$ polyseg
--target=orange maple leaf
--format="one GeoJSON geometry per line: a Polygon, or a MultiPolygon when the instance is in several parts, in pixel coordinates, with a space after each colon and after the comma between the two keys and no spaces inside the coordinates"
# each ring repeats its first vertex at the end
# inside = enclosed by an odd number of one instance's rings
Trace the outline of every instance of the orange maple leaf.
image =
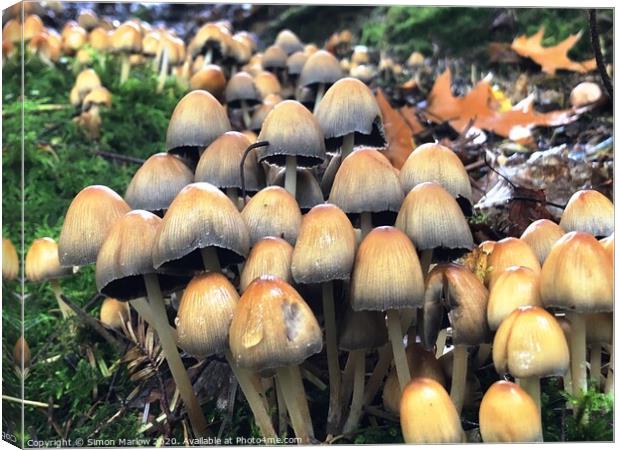
{"type": "Polygon", "coordinates": [[[383,152],[396,169],[400,169],[413,149],[415,145],[413,138],[414,132],[398,111],[391,107],[382,90],[378,89],[375,96],[378,104],[381,111],[384,129],[388,143],[387,147],[383,152]]]}

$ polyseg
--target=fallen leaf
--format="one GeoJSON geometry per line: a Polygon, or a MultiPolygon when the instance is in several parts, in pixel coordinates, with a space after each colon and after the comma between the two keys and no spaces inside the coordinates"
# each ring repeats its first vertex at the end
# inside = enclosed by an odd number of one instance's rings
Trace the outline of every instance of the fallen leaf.
{"type": "Polygon", "coordinates": [[[389,160],[394,167],[399,170],[402,166],[412,151],[415,145],[413,138],[414,133],[412,129],[398,111],[391,107],[382,90],[378,89],[375,96],[382,114],[383,123],[388,143],[387,147],[383,153],[389,160]]]}

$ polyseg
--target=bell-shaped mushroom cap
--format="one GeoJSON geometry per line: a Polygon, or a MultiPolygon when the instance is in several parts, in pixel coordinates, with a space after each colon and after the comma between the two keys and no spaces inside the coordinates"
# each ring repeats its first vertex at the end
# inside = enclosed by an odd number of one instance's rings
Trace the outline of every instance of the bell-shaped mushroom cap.
{"type": "Polygon", "coordinates": [[[503,380],[495,382],[487,391],[481,402],[479,411],[480,431],[483,442],[505,442],[509,443],[522,442],[543,442],[543,437],[540,413],[536,404],[528,394],[517,384],[503,380]]]}
{"type": "Polygon", "coordinates": [[[2,255],[2,279],[8,281],[14,280],[16,278],[19,271],[19,260],[17,252],[15,247],[10,239],[3,238],[2,255]]]}
{"type": "Polygon", "coordinates": [[[539,377],[562,375],[567,371],[569,363],[569,351],[567,342],[563,331],[555,317],[542,308],[534,306],[525,306],[517,309],[502,322],[495,335],[493,343],[493,356],[494,366],[499,374],[509,373],[518,378],[539,377]]]}
{"type": "Polygon", "coordinates": [[[614,242],[615,238],[614,237],[614,233],[611,234],[611,235],[607,237],[602,239],[599,241],[600,243],[603,247],[610,257],[613,265],[614,259],[614,246],[615,248],[614,242]]]}
{"type": "Polygon", "coordinates": [[[99,77],[94,70],[89,68],[82,71],[76,76],[75,86],[79,95],[83,97],[92,90],[101,86],[101,82],[99,77]]]}
{"type": "Polygon", "coordinates": [[[426,282],[426,289],[424,297],[424,307],[423,342],[427,348],[431,348],[435,342],[441,326],[441,314],[444,309],[448,311],[448,315],[453,333],[452,337],[454,345],[476,345],[486,342],[489,336],[489,330],[486,315],[489,292],[475,274],[463,266],[451,263],[436,265],[428,276],[426,282]]]}
{"type": "Polygon", "coordinates": [[[87,111],[93,106],[100,106],[111,107],[112,103],[112,97],[110,92],[103,86],[99,86],[92,89],[84,98],[82,103],[82,107],[83,111],[87,111]]]}
{"type": "Polygon", "coordinates": [[[284,29],[279,32],[274,42],[274,45],[281,47],[284,52],[288,55],[298,51],[302,51],[304,47],[303,43],[299,39],[295,33],[288,29],[284,29]]]}
{"type": "Polygon", "coordinates": [[[142,39],[142,51],[143,55],[150,56],[156,56],[162,42],[162,36],[159,32],[155,31],[150,31],[145,34],[142,39]]]}
{"type": "Polygon", "coordinates": [[[489,299],[487,309],[487,318],[489,326],[492,330],[496,330],[504,319],[510,315],[514,310],[521,306],[543,306],[540,297],[540,275],[529,268],[517,266],[512,266],[503,270],[498,276],[489,293],[489,299]]]}
{"type": "Polygon", "coordinates": [[[286,52],[279,46],[273,45],[268,47],[263,54],[261,63],[262,67],[266,70],[273,71],[273,69],[282,69],[286,68],[287,56],[286,52]]]}
{"type": "MultiPolygon", "coordinates": [[[[230,188],[236,188],[241,189],[242,185],[241,180],[240,165],[244,152],[251,143],[249,139],[243,134],[235,131],[231,131],[223,134],[207,147],[201,156],[196,169],[195,178],[197,182],[208,182],[221,189],[230,188]]],[[[244,163],[245,188],[247,192],[257,192],[265,186],[264,172],[258,164],[255,149],[248,153],[244,163]]]]}
{"type": "Polygon", "coordinates": [[[331,204],[321,204],[313,208],[303,217],[292,259],[292,271],[293,277],[297,283],[304,284],[322,283],[333,280],[344,280],[349,279],[355,258],[356,236],[352,225],[346,214],[336,206],[331,204]]]}
{"type": "Polygon", "coordinates": [[[289,76],[296,76],[300,75],[304,65],[307,60],[309,56],[302,51],[297,51],[290,55],[287,60],[286,65],[289,76]]]}
{"type": "Polygon", "coordinates": [[[249,238],[248,229],[237,208],[227,196],[214,186],[204,181],[187,185],[172,202],[162,221],[153,252],[153,263],[156,268],[179,268],[185,270],[204,270],[200,249],[210,247],[215,247],[222,267],[242,262],[249,252],[249,238]]]}
{"type": "Polygon", "coordinates": [[[464,441],[464,434],[462,429],[459,415],[450,397],[444,388],[437,381],[427,378],[415,378],[405,388],[402,394],[400,404],[400,422],[405,443],[460,443],[464,441]]]}
{"type": "Polygon", "coordinates": [[[208,92],[214,96],[218,101],[222,102],[224,99],[224,94],[227,82],[224,74],[221,68],[217,65],[209,64],[209,65],[202,67],[196,72],[193,75],[190,79],[190,90],[203,90],[208,92]]]}
{"type": "Polygon", "coordinates": [[[210,48],[218,51],[214,56],[216,58],[220,57],[220,58],[228,53],[228,49],[227,38],[231,38],[230,34],[228,30],[214,23],[210,22],[203,25],[197,32],[190,45],[192,55],[195,56],[200,53],[205,53],[206,50],[210,48]]]}
{"type": "Polygon", "coordinates": [[[256,88],[260,95],[261,99],[265,99],[269,95],[274,95],[272,94],[280,95],[282,90],[281,85],[277,77],[272,73],[264,70],[257,73],[254,77],[254,81],[256,88]]]}
{"type": "MultiPolygon", "coordinates": [[[[147,296],[146,286],[143,275],[156,273],[152,261],[152,252],[162,220],[150,212],[139,210],[135,210],[128,213],[114,223],[100,249],[96,264],[96,282],[98,290],[104,294],[125,301],[147,296]]],[[[168,292],[184,284],[188,279],[161,274],[159,278],[162,291],[168,292]]]]}
{"type": "Polygon", "coordinates": [[[331,85],[343,77],[343,72],[338,61],[334,55],[324,50],[319,50],[310,56],[304,65],[299,78],[299,86],[310,87],[314,85],[322,84],[331,85]]]}
{"type": "Polygon", "coordinates": [[[373,229],[362,241],[357,251],[351,281],[351,305],[354,310],[369,310],[384,311],[392,309],[413,308],[422,307],[424,299],[424,280],[420,264],[414,246],[404,233],[396,228],[384,226],[373,229]]]}
{"type": "Polygon", "coordinates": [[[613,265],[606,251],[596,239],[590,234],[582,232],[569,232],[556,242],[544,263],[540,277],[542,302],[547,307],[558,307],[569,310],[588,313],[613,311],[613,265]]]}
{"type": "Polygon", "coordinates": [[[297,156],[297,166],[309,167],[321,164],[325,159],[325,147],[321,130],[313,114],[300,103],[290,100],[286,100],[276,105],[264,120],[258,141],[268,141],[269,145],[262,147],[258,149],[258,160],[281,166],[285,166],[285,156],[297,156]]]}
{"type": "Polygon", "coordinates": [[[228,346],[228,332],[235,308],[240,298],[234,287],[226,277],[220,273],[209,272],[194,277],[188,284],[183,293],[175,322],[177,327],[178,335],[178,344],[183,350],[196,357],[203,358],[224,351],[228,346]]]}
{"type": "Polygon", "coordinates": [[[594,313],[585,315],[586,329],[586,340],[588,344],[605,344],[613,342],[613,313],[594,313]]]}
{"type": "Polygon", "coordinates": [[[43,282],[49,280],[61,278],[70,275],[73,271],[71,267],[61,267],[58,255],[58,244],[52,239],[46,236],[45,238],[35,239],[32,243],[30,248],[27,253],[25,261],[25,270],[27,279],[33,282],[43,282]]]}
{"type": "Polygon", "coordinates": [[[342,145],[342,137],[355,132],[354,141],[355,145],[361,145],[373,147],[384,147],[387,143],[383,127],[381,112],[374,96],[368,87],[360,81],[354,78],[343,78],[334,83],[327,91],[319,104],[315,114],[325,136],[327,150],[334,151],[342,145]]]}
{"type": "Polygon", "coordinates": [[[129,304],[126,302],[122,302],[114,298],[109,297],[104,299],[100,311],[100,321],[105,327],[118,330],[122,329],[124,324],[130,319],[130,313],[129,304]]]}
{"type": "Polygon", "coordinates": [[[231,108],[241,108],[241,102],[245,102],[249,105],[254,105],[261,102],[261,96],[256,87],[253,78],[246,72],[238,72],[229,79],[225,92],[226,101],[230,109],[231,108]]]}
{"type": "Polygon", "coordinates": [[[27,41],[39,34],[44,30],[44,25],[40,17],[35,14],[31,14],[26,17],[24,22],[23,31],[23,35],[24,41],[27,41]]]}
{"type": "Polygon", "coordinates": [[[259,372],[275,368],[299,364],[312,355],[322,350],[322,336],[320,327],[311,309],[295,289],[279,278],[272,276],[262,276],[252,282],[242,295],[236,307],[230,328],[230,347],[234,359],[239,365],[259,372]]]}
{"type": "Polygon", "coordinates": [[[253,246],[241,272],[239,288],[241,292],[245,291],[252,281],[264,275],[272,275],[277,277],[288,283],[292,283],[291,266],[291,262],[293,251],[293,247],[286,241],[280,238],[274,237],[265,237],[260,240],[253,246]]]}
{"type": "Polygon", "coordinates": [[[252,115],[251,121],[249,127],[251,131],[260,132],[263,123],[266,118],[271,111],[278,103],[282,102],[282,98],[278,95],[274,94],[271,94],[264,98],[262,104],[256,107],[252,115]]]}
{"type": "Polygon", "coordinates": [[[125,195],[125,200],[134,209],[141,209],[162,215],[176,196],[184,187],[193,182],[194,177],[192,171],[176,156],[166,153],[159,153],[149,157],[136,172],[130,182],[125,195]]]}
{"type": "Polygon", "coordinates": [[[88,35],[85,29],[76,24],[72,26],[65,26],[62,33],[62,47],[64,52],[68,54],[72,54],[86,44],[88,39],[88,35]]]}
{"type": "Polygon", "coordinates": [[[366,350],[380,347],[388,341],[388,335],[384,313],[379,311],[355,311],[351,309],[350,305],[347,306],[342,322],[339,326],[338,345],[340,349],[345,351],[366,350]]]}
{"type": "Polygon", "coordinates": [[[542,265],[554,243],[564,235],[565,231],[557,224],[547,219],[541,219],[533,222],[525,229],[520,238],[520,239],[528,244],[538,258],[541,265],[542,265]]]}
{"type": "Polygon", "coordinates": [[[104,28],[100,27],[95,27],[89,34],[88,39],[90,46],[99,51],[107,51],[111,45],[111,41],[110,34],[104,28]]]}
{"type": "Polygon", "coordinates": [[[559,224],[561,228],[567,232],[578,231],[589,233],[598,238],[610,235],[614,230],[614,205],[610,200],[598,191],[590,190],[581,190],[572,195],[564,210],[559,224]]]}
{"type": "Polygon", "coordinates": [[[79,25],[88,30],[93,28],[97,26],[99,22],[97,15],[91,10],[82,10],[78,16],[77,21],[79,25]]]}
{"type": "Polygon", "coordinates": [[[495,281],[500,275],[504,269],[513,266],[527,267],[539,275],[541,268],[538,258],[527,243],[520,239],[509,237],[496,242],[487,260],[487,272],[486,283],[489,288],[492,288],[495,281]]]}
{"type": "Polygon", "coordinates": [[[438,183],[455,198],[462,197],[472,202],[472,192],[468,174],[458,156],[448,147],[435,143],[428,143],[419,146],[411,153],[400,170],[399,176],[403,189],[407,193],[416,186],[422,183],[430,181],[438,183]]]}
{"type": "Polygon", "coordinates": [[[598,102],[604,97],[600,87],[597,83],[585,81],[579,84],[573,88],[570,94],[570,103],[574,108],[578,108],[594,104],[598,102]]]}
{"type": "Polygon", "coordinates": [[[183,155],[197,161],[199,156],[199,152],[212,143],[218,137],[232,128],[224,108],[215,97],[206,91],[200,90],[194,90],[184,96],[176,105],[168,126],[166,140],[166,150],[171,153],[183,155]]]}
{"type": "Polygon", "coordinates": [[[396,226],[405,232],[413,242],[417,249],[424,250],[439,248],[454,249],[470,249],[474,247],[471,231],[460,207],[452,195],[439,184],[434,182],[424,182],[414,187],[406,196],[396,220],[396,226]]]}
{"type": "MultiPolygon", "coordinates": [[[[324,202],[320,185],[310,169],[302,168],[298,168],[297,170],[296,187],[296,199],[302,212],[305,213],[315,206],[324,202]]],[[[284,187],[285,185],[285,169],[281,168],[273,181],[273,185],[284,187]]]]}
{"type": "Polygon", "coordinates": [[[96,262],[98,252],[112,225],[121,217],[130,211],[130,207],[118,194],[108,187],[99,185],[92,185],[81,190],[72,201],[66,213],[59,241],[59,258],[61,266],[82,266],[96,262]]]}
{"type": "Polygon", "coordinates": [[[2,34],[3,38],[3,42],[11,42],[17,44],[21,42],[22,38],[22,26],[19,20],[15,19],[9,19],[5,24],[3,28],[2,34]]]}
{"type": "Polygon", "coordinates": [[[250,237],[250,245],[253,245],[262,238],[268,236],[279,237],[287,241],[293,246],[296,242],[302,219],[299,207],[294,197],[284,189],[278,186],[270,186],[259,191],[243,208],[241,215],[248,228],[250,237]]]}
{"type": "Polygon", "coordinates": [[[134,21],[126,21],[113,31],[111,38],[112,50],[116,52],[133,53],[141,53],[142,37],[140,28],[134,21]]]}
{"type": "Polygon", "coordinates": [[[329,201],[338,206],[346,213],[379,212],[389,211],[396,212],[400,209],[403,199],[403,193],[399,182],[397,173],[387,158],[375,149],[361,148],[354,151],[343,160],[336,174],[329,196],[329,201]]]}

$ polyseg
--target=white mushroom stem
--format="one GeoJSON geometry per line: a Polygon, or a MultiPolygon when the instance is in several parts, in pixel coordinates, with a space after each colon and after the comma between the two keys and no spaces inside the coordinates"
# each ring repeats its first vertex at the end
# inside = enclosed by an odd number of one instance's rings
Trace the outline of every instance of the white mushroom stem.
{"type": "Polygon", "coordinates": [[[605,393],[614,396],[614,350],[612,345],[609,346],[610,359],[607,376],[605,383],[605,387],[604,391],[605,393]]]}
{"type": "Polygon", "coordinates": [[[286,155],[285,182],[285,189],[294,197],[296,197],[297,171],[297,160],[296,156],[290,155],[286,155]]]}
{"type": "Polygon", "coordinates": [[[452,381],[451,384],[450,396],[455,406],[458,413],[460,414],[464,401],[466,389],[468,358],[467,346],[463,345],[455,345],[453,351],[452,381]]]}
{"type": "Polygon", "coordinates": [[[157,92],[162,92],[167,78],[168,72],[169,62],[168,49],[164,47],[162,55],[162,62],[160,71],[158,79],[157,92]]]}
{"type": "Polygon", "coordinates": [[[124,83],[128,80],[130,72],[131,67],[129,58],[129,54],[125,52],[124,51],[121,55],[121,65],[120,84],[124,83]]]}
{"type": "Polygon", "coordinates": [[[536,405],[538,409],[539,415],[541,412],[540,385],[540,381],[538,377],[528,377],[526,378],[521,378],[517,380],[519,385],[525,390],[532,399],[536,405]]]}
{"type": "Polygon", "coordinates": [[[162,50],[164,46],[161,42],[158,46],[155,58],[154,57],[152,68],[155,73],[159,70],[162,54],[162,50]]]}
{"type": "MultiPolygon", "coordinates": [[[[155,329],[155,324],[151,307],[145,297],[141,297],[130,301],[130,305],[135,309],[142,318],[145,321],[155,329]]],[[[177,340],[177,330],[170,325],[170,332],[172,333],[175,343],[177,340]]]]}
{"type": "Polygon", "coordinates": [[[410,370],[407,359],[403,340],[403,336],[398,310],[387,310],[387,323],[389,338],[392,346],[392,350],[399,383],[402,392],[411,379],[410,370]]]}
{"type": "Polygon", "coordinates": [[[287,425],[287,412],[284,394],[282,390],[281,383],[274,376],[275,387],[276,385],[276,390],[278,413],[278,431],[280,436],[286,435],[287,425]]]}
{"type": "Polygon", "coordinates": [[[372,213],[368,212],[362,212],[360,215],[360,227],[362,235],[362,239],[371,231],[372,231],[373,226],[372,225],[372,213]]]}
{"type": "MultiPolygon", "coordinates": [[[[345,365],[344,369],[342,373],[341,392],[341,404],[348,404],[352,394],[353,388],[353,383],[354,371],[355,367],[354,360],[351,354],[349,352],[345,365]]],[[[391,355],[391,349],[390,352],[391,355]]]]}
{"type": "Polygon", "coordinates": [[[590,351],[590,379],[594,381],[599,389],[601,386],[601,367],[602,351],[602,347],[600,343],[592,343],[590,351]]]}
{"type": "Polygon", "coordinates": [[[313,113],[317,113],[318,106],[323,97],[325,90],[325,84],[323,83],[319,83],[317,89],[313,111],[313,113]]]}
{"type": "Polygon", "coordinates": [[[63,318],[66,318],[75,315],[75,313],[66,303],[62,298],[63,292],[58,279],[53,279],[49,281],[49,282],[56,299],[63,318]]]}
{"type": "Polygon", "coordinates": [[[353,150],[354,144],[354,133],[350,133],[344,136],[343,135],[343,140],[341,148],[341,157],[343,161],[353,150]]]}
{"type": "Polygon", "coordinates": [[[337,337],[336,319],[333,290],[334,290],[333,282],[329,281],[322,284],[322,289],[323,311],[325,322],[326,348],[328,367],[330,395],[327,422],[328,434],[334,433],[339,424],[341,416],[340,392],[341,380],[341,376],[338,356],[337,337]]]}
{"type": "Polygon", "coordinates": [[[206,52],[204,56],[204,60],[203,67],[205,67],[210,64],[211,64],[212,60],[213,49],[210,47],[209,47],[206,52]]]}
{"type": "Polygon", "coordinates": [[[354,431],[357,427],[362,414],[364,402],[365,361],[365,350],[356,350],[351,352],[355,367],[354,370],[353,393],[349,415],[345,423],[343,430],[344,434],[354,431]]]}
{"type": "Polygon", "coordinates": [[[392,359],[392,350],[389,343],[378,349],[378,361],[366,384],[364,399],[364,405],[368,405],[372,402],[383,382],[389,370],[392,359]]]}
{"type": "Polygon", "coordinates": [[[242,108],[243,120],[243,124],[245,129],[249,129],[251,122],[251,118],[249,108],[247,102],[244,100],[240,100],[241,110],[242,108]]]}
{"type": "Polygon", "coordinates": [[[192,387],[191,381],[189,377],[178,352],[176,342],[170,330],[170,326],[168,322],[166,310],[157,275],[153,274],[145,274],[144,279],[152,311],[153,325],[158,335],[162,348],[175,382],[177,388],[186,407],[193,431],[198,437],[206,437],[208,434],[208,426],[192,387]]]}
{"type": "Polygon", "coordinates": [[[216,249],[211,246],[200,249],[202,259],[205,270],[207,271],[220,272],[221,268],[219,260],[216,249]]]}
{"type": "Polygon", "coordinates": [[[448,334],[448,330],[445,328],[441,330],[440,330],[437,337],[436,344],[436,348],[435,355],[437,359],[441,357],[443,355],[447,338],[448,334]]]}
{"type": "Polygon", "coordinates": [[[566,316],[571,325],[571,332],[569,337],[569,341],[571,361],[571,372],[573,388],[573,395],[579,397],[587,391],[587,378],[586,355],[586,324],[583,316],[574,312],[567,312],[566,316]]]}
{"type": "Polygon", "coordinates": [[[308,407],[305,391],[298,366],[287,366],[276,369],[277,382],[280,382],[286,405],[296,437],[300,439],[302,444],[309,444],[314,438],[314,433],[311,419],[308,407]]]}

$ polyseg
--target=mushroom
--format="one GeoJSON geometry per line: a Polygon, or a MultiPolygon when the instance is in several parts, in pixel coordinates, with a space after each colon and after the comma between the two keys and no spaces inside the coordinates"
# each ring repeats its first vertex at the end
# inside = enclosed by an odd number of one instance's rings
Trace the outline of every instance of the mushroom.
{"type": "Polygon", "coordinates": [[[111,36],[111,45],[112,51],[121,54],[121,63],[120,84],[125,83],[129,77],[131,67],[129,58],[131,53],[141,53],[142,39],[141,31],[138,25],[131,21],[126,21],[115,30],[113,32],[111,36]]]}
{"type": "Polygon", "coordinates": [[[254,110],[249,127],[249,129],[259,134],[265,119],[274,107],[279,103],[283,101],[279,95],[274,94],[270,94],[264,98],[261,104],[254,110]]]}
{"type": "Polygon", "coordinates": [[[343,77],[343,73],[339,63],[335,56],[324,50],[320,50],[309,56],[303,67],[302,71],[299,77],[298,86],[312,89],[314,96],[314,105],[313,110],[315,114],[326,90],[330,88],[334,83],[343,77]]]}
{"type": "Polygon", "coordinates": [[[211,22],[202,26],[195,35],[190,45],[191,55],[195,57],[199,54],[204,55],[204,63],[205,65],[221,61],[228,52],[227,37],[231,37],[229,31],[211,22]]]}
{"type": "Polygon", "coordinates": [[[298,80],[304,65],[307,60],[309,56],[302,51],[298,51],[288,56],[286,63],[287,71],[287,81],[290,83],[288,87],[294,90],[296,88],[298,80]]]}
{"type": "Polygon", "coordinates": [[[224,74],[221,68],[216,65],[209,64],[201,68],[193,74],[190,80],[190,90],[205,90],[214,96],[218,101],[223,102],[224,100],[224,94],[227,82],[224,74]]]}
{"type": "Polygon", "coordinates": [[[62,43],[62,49],[65,54],[72,55],[83,46],[87,43],[88,36],[87,32],[74,21],[68,21],[63,28],[61,35],[62,43]]]}
{"type": "Polygon", "coordinates": [[[14,368],[17,374],[20,379],[25,379],[28,373],[30,367],[31,361],[31,354],[29,346],[23,335],[21,335],[17,341],[14,347],[13,352],[13,358],[14,368]]]}
{"type": "Polygon", "coordinates": [[[287,409],[296,435],[305,444],[310,443],[314,438],[312,422],[298,365],[310,356],[321,351],[322,345],[321,331],[314,314],[295,289],[279,278],[272,276],[263,276],[254,280],[244,292],[235,309],[229,331],[231,352],[233,359],[239,366],[260,372],[275,370],[277,379],[282,389],[287,409]]]}
{"type": "Polygon", "coordinates": [[[2,279],[5,281],[11,281],[16,279],[19,271],[19,258],[15,247],[9,238],[3,238],[2,253],[2,279]]]}
{"type": "Polygon", "coordinates": [[[525,229],[520,238],[520,239],[528,244],[538,258],[541,266],[546,258],[554,243],[564,235],[565,231],[557,224],[547,219],[541,219],[533,222],[525,229]]]}
{"type": "Polygon", "coordinates": [[[2,38],[3,42],[9,42],[15,45],[20,43],[22,39],[22,25],[18,18],[14,18],[6,21],[3,28],[2,33],[2,38]]]}
{"type": "Polygon", "coordinates": [[[110,49],[111,45],[111,37],[109,32],[102,27],[99,26],[90,31],[88,38],[89,45],[93,48],[99,52],[106,52],[110,49]]]}
{"type": "Polygon", "coordinates": [[[239,289],[242,294],[254,279],[258,278],[264,275],[271,275],[276,276],[289,284],[292,283],[291,263],[293,252],[293,247],[286,241],[277,237],[268,236],[261,239],[254,244],[246,261],[240,276],[239,289]]]}
{"type": "Polygon", "coordinates": [[[250,112],[255,106],[261,103],[261,96],[257,89],[251,76],[246,72],[238,72],[230,79],[226,87],[225,95],[228,108],[231,113],[235,110],[241,109],[243,117],[243,126],[247,129],[250,125],[251,119],[250,112]]]}
{"type": "Polygon", "coordinates": [[[31,14],[26,17],[23,24],[23,37],[25,43],[29,42],[33,38],[43,32],[45,27],[40,17],[35,14],[31,14]]]}
{"type": "Polygon", "coordinates": [[[129,304],[126,302],[120,301],[114,298],[106,297],[102,303],[100,311],[100,320],[103,325],[108,328],[117,330],[122,329],[125,323],[130,320],[130,315],[129,304]]]}
{"type": "Polygon", "coordinates": [[[496,242],[493,246],[492,250],[487,259],[487,265],[488,269],[485,282],[489,289],[492,289],[493,285],[504,269],[513,266],[517,266],[526,267],[532,270],[535,274],[539,274],[541,270],[539,259],[527,243],[520,239],[509,237],[496,242]]]}
{"type": "Polygon", "coordinates": [[[79,73],[76,78],[75,85],[76,91],[80,99],[80,104],[86,95],[96,88],[101,87],[101,82],[99,77],[96,72],[92,69],[85,69],[79,73]]]}
{"type": "Polygon", "coordinates": [[[599,103],[604,98],[603,93],[600,87],[597,83],[585,81],[580,83],[573,88],[570,94],[570,103],[573,108],[580,108],[593,105],[599,103]]]}
{"type": "Polygon", "coordinates": [[[292,31],[288,29],[284,29],[279,32],[274,42],[274,46],[279,46],[288,56],[298,51],[302,51],[304,47],[303,43],[299,40],[298,36],[292,31]]]}
{"type": "Polygon", "coordinates": [[[521,306],[543,306],[540,297],[540,275],[529,268],[517,266],[512,266],[503,270],[490,290],[487,311],[487,316],[488,324],[491,330],[496,330],[504,319],[510,315],[514,310],[521,306]]]}
{"type": "Polygon", "coordinates": [[[528,394],[517,384],[501,380],[494,383],[486,392],[481,402],[479,411],[480,431],[483,442],[487,443],[494,442],[504,442],[508,443],[523,442],[543,442],[543,436],[540,412],[536,404],[528,394]]]}
{"type": "Polygon", "coordinates": [[[80,117],[86,125],[88,134],[91,139],[99,139],[100,135],[100,128],[101,122],[100,111],[100,107],[111,107],[112,99],[110,92],[105,88],[100,86],[93,89],[84,97],[82,104],[82,112],[80,117]]]}
{"type": "Polygon", "coordinates": [[[265,98],[270,95],[282,95],[282,89],[280,83],[277,78],[273,73],[263,70],[254,75],[254,82],[257,89],[262,99],[266,99],[265,98]]]}
{"type": "MultiPolygon", "coordinates": [[[[311,208],[324,202],[320,185],[310,169],[304,168],[297,168],[296,187],[297,201],[303,215],[308,212],[311,208]]],[[[280,169],[272,182],[273,185],[284,187],[285,185],[285,169],[280,169]]]]}
{"type": "Polygon", "coordinates": [[[156,92],[160,92],[163,90],[168,74],[170,67],[173,67],[183,62],[185,50],[183,41],[180,39],[168,34],[163,33],[160,41],[161,53],[161,64],[156,92]]]}
{"type": "Polygon", "coordinates": [[[286,70],[287,54],[280,46],[272,45],[265,50],[262,56],[261,65],[264,70],[274,73],[283,84],[285,84],[285,74],[286,70]]]}
{"type": "Polygon", "coordinates": [[[592,234],[595,238],[605,237],[611,234],[614,230],[614,207],[612,202],[600,192],[592,190],[582,190],[574,193],[569,200],[564,210],[559,224],[566,232],[579,231],[592,234]]]}
{"type": "Polygon", "coordinates": [[[99,19],[95,13],[91,10],[86,9],[81,11],[77,18],[77,21],[79,25],[88,31],[96,27],[99,23],[99,19]]]}

